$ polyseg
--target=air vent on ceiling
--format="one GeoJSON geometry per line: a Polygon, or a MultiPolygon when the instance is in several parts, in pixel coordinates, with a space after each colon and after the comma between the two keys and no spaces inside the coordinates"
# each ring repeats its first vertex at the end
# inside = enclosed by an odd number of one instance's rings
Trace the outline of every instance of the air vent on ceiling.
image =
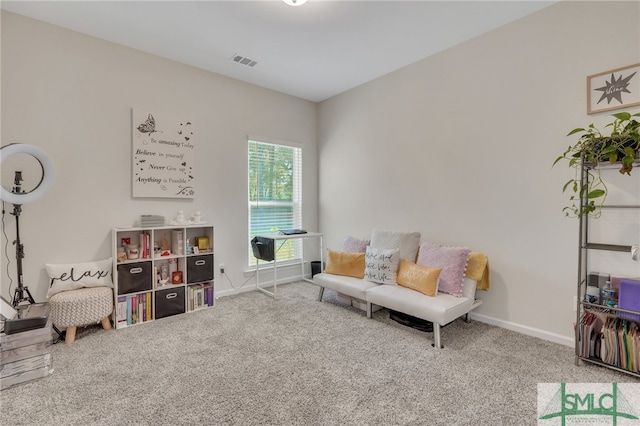
{"type": "Polygon", "coordinates": [[[233,61],[242,65],[253,67],[257,64],[257,61],[247,58],[237,54],[234,54],[231,59],[233,61]]]}

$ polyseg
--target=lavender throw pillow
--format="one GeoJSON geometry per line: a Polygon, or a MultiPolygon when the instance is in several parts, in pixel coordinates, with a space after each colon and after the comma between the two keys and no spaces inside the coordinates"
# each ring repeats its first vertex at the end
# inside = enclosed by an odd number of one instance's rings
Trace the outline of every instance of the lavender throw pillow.
{"type": "Polygon", "coordinates": [[[344,241],[343,246],[343,250],[341,250],[345,252],[358,253],[365,253],[366,249],[370,242],[369,240],[362,240],[351,236],[347,236],[344,241]]]}
{"type": "Polygon", "coordinates": [[[469,248],[461,247],[454,247],[442,246],[426,242],[420,245],[417,262],[421,266],[442,268],[438,289],[441,292],[447,293],[457,297],[461,297],[466,268],[470,252],[469,248]]]}

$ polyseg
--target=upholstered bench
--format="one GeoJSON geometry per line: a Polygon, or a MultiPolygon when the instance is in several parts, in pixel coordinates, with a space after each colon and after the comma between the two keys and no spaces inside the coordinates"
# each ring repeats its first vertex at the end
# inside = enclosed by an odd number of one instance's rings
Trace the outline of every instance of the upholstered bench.
{"type": "Polygon", "coordinates": [[[313,282],[320,287],[317,301],[322,301],[325,287],[340,294],[365,301],[367,317],[371,318],[374,307],[382,307],[431,322],[435,348],[442,349],[440,332],[442,327],[460,317],[468,321],[470,311],[481,305],[483,301],[475,298],[476,289],[489,290],[489,272],[488,259],[484,254],[473,252],[465,247],[442,246],[428,242],[420,242],[420,233],[388,230],[374,230],[369,241],[347,236],[343,245],[343,251],[328,250],[326,271],[313,275],[313,282]]]}
{"type": "Polygon", "coordinates": [[[51,315],[53,324],[59,328],[66,328],[65,344],[72,344],[75,340],[77,327],[80,327],[101,322],[104,329],[111,329],[110,315],[113,313],[113,290],[108,287],[89,287],[66,291],[57,293],[50,298],[51,315]]]}

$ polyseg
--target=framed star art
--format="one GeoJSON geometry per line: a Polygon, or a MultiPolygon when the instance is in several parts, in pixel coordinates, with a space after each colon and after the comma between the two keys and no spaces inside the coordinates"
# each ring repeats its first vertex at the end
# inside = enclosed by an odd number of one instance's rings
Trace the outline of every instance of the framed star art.
{"type": "Polygon", "coordinates": [[[640,63],[633,65],[619,68],[588,76],[587,79],[587,114],[592,114],[640,105],[640,63]]]}

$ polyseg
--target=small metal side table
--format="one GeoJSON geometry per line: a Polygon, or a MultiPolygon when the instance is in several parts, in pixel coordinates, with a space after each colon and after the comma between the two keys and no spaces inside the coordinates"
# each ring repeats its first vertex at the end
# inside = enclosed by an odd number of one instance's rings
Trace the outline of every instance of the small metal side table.
{"type": "MultiPolygon", "coordinates": [[[[279,241],[283,241],[293,239],[317,239],[320,247],[320,264],[323,265],[323,233],[309,232],[301,234],[269,234],[259,235],[258,237],[274,240],[274,245],[279,241]]],[[[273,269],[273,292],[270,291],[260,286],[260,269],[259,260],[256,259],[256,288],[266,294],[273,297],[277,297],[277,246],[274,250],[273,269]]],[[[306,281],[313,283],[313,279],[305,277],[304,268],[304,244],[303,246],[301,256],[301,278],[306,281]]]]}

